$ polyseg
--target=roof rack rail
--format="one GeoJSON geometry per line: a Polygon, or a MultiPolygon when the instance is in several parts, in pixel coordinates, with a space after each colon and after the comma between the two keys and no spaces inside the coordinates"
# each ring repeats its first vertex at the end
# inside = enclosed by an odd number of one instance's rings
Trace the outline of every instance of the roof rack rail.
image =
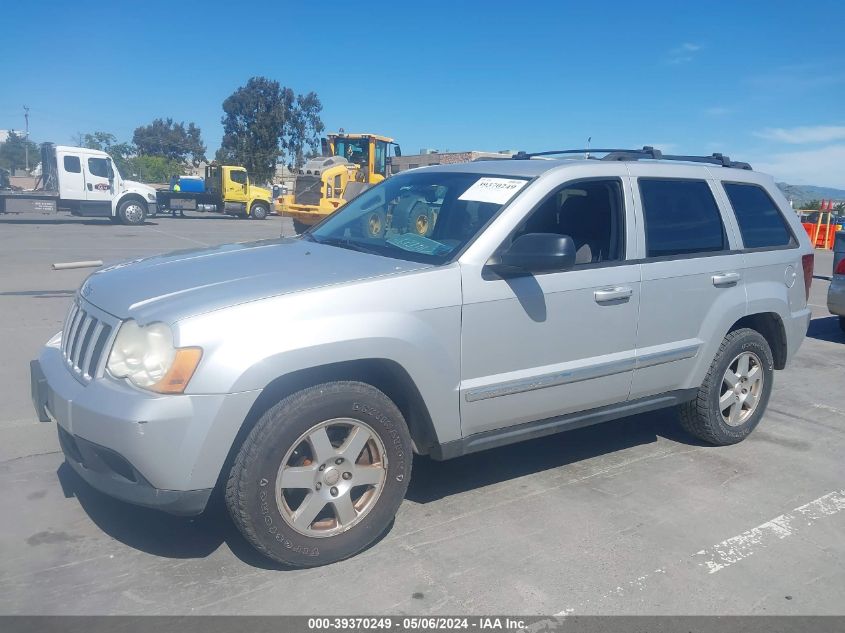
{"type": "Polygon", "coordinates": [[[746,162],[732,161],[729,157],[719,153],[715,153],[709,156],[679,155],[665,154],[661,151],[651,146],[645,146],[641,149],[605,149],[597,148],[557,150],[531,153],[527,153],[523,151],[518,152],[511,157],[516,160],[527,160],[535,157],[568,154],[585,154],[588,158],[590,153],[605,154],[600,160],[609,161],[634,161],[642,159],[679,161],[712,164],[732,168],[751,170],[750,164],[746,162]]]}

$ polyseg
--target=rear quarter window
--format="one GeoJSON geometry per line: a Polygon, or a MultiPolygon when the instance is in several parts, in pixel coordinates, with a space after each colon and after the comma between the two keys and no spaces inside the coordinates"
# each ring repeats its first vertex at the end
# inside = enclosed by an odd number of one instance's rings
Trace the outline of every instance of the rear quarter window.
{"type": "Polygon", "coordinates": [[[750,184],[730,183],[722,183],[735,214],[745,248],[755,248],[789,246],[796,243],[794,238],[777,206],[768,194],[762,187],[750,184]]]}
{"type": "Polygon", "coordinates": [[[71,173],[81,173],[81,165],[79,157],[75,156],[64,156],[63,161],[64,171],[71,173]]]}
{"type": "Polygon", "coordinates": [[[702,180],[660,179],[640,178],[639,183],[645,222],[647,257],[660,257],[724,251],[727,243],[721,215],[708,183],[702,180]]]}

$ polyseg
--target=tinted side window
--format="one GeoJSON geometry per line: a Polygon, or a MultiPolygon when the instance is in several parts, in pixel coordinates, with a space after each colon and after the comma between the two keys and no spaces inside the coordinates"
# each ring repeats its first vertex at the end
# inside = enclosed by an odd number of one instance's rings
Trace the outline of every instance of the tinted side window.
{"type": "Polygon", "coordinates": [[[108,160],[100,158],[88,158],[88,170],[92,175],[105,178],[109,178],[108,160]]]}
{"type": "Polygon", "coordinates": [[[81,173],[81,165],[80,160],[78,156],[65,156],[63,159],[63,166],[65,171],[71,173],[81,173]]]}
{"type": "Polygon", "coordinates": [[[576,247],[576,265],[624,260],[624,213],[621,183],[618,179],[582,181],[570,183],[555,192],[533,210],[514,237],[528,233],[555,233],[572,237],[576,247]]]}
{"type": "Polygon", "coordinates": [[[696,180],[640,179],[639,184],[645,219],[647,257],[654,257],[726,250],[727,242],[719,209],[706,181],[696,180]]]}
{"type": "Polygon", "coordinates": [[[245,184],[247,180],[247,176],[245,171],[238,170],[234,170],[230,172],[230,177],[233,182],[240,184],[245,184]]]}
{"type": "Polygon", "coordinates": [[[764,189],[755,185],[731,183],[722,183],[725,189],[736,216],[745,248],[751,248],[785,246],[793,242],[793,238],[781,213],[764,189]]]}

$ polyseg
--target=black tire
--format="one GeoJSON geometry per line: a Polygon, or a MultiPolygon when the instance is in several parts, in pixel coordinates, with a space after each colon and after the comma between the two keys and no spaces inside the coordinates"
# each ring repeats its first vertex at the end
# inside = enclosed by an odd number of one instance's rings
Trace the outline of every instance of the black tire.
{"type": "Polygon", "coordinates": [[[144,223],[146,215],[146,203],[134,198],[130,198],[120,203],[117,215],[121,223],[127,225],[140,225],[144,223]]]}
{"type": "Polygon", "coordinates": [[[265,220],[268,215],[268,208],[264,204],[258,203],[254,203],[251,209],[250,218],[257,220],[265,220]]]}
{"type": "Polygon", "coordinates": [[[294,230],[296,234],[301,235],[311,227],[307,224],[295,218],[292,218],[293,226],[294,230]]]}
{"type": "MultiPolygon", "coordinates": [[[[226,503],[234,522],[247,540],[260,552],[272,560],[295,567],[313,567],[331,563],[356,554],[377,539],[390,525],[404,497],[410,477],[412,460],[411,439],[402,414],[393,402],[379,390],[361,382],[332,382],[302,390],[284,399],[270,409],[260,418],[243,443],[231,469],[225,492],[226,503]],[[289,452],[303,446],[301,439],[322,422],[345,417],[362,422],[378,436],[384,450],[387,466],[380,492],[369,509],[345,530],[330,536],[310,536],[297,531],[284,516],[277,497],[276,482],[283,461],[289,452]]],[[[315,452],[301,464],[312,465],[319,461],[315,452]]],[[[330,501],[324,507],[339,517],[330,501]]],[[[341,485],[329,482],[321,489],[324,496],[328,485],[341,485]]],[[[318,471],[327,475],[332,467],[318,471]]],[[[302,495],[315,495],[318,488],[302,495]]]]}
{"type": "Polygon", "coordinates": [[[724,339],[694,400],[679,406],[679,415],[681,423],[688,432],[709,444],[723,446],[738,443],[747,437],[759,423],[765,411],[772,390],[774,374],[773,356],[769,344],[762,335],[753,329],[744,328],[730,332],[724,339]],[[760,359],[763,381],[754,410],[743,423],[732,426],[726,422],[719,407],[719,402],[723,386],[723,379],[729,366],[743,352],[750,352],[760,359]]]}
{"type": "Polygon", "coordinates": [[[361,227],[362,233],[365,237],[377,239],[383,237],[387,228],[386,223],[386,217],[384,213],[380,211],[373,211],[364,215],[361,219],[361,227]]]}

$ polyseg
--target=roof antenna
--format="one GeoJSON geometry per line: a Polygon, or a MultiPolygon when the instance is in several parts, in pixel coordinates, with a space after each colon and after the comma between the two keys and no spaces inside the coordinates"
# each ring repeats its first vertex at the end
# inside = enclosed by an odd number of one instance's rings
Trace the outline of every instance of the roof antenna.
{"type": "Polygon", "coordinates": [[[590,158],[589,151],[591,139],[591,136],[587,138],[587,142],[585,155],[585,159],[589,159],[590,158]]]}

